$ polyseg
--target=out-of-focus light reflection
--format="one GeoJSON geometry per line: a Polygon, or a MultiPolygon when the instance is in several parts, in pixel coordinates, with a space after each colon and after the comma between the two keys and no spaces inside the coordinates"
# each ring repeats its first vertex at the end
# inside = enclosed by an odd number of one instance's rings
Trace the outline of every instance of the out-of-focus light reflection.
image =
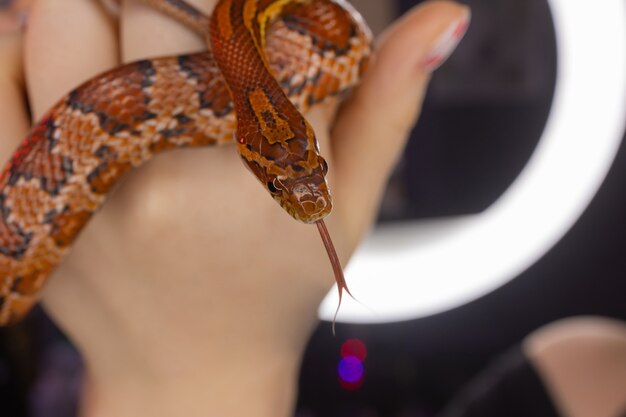
{"type": "Polygon", "coordinates": [[[340,385],[345,389],[350,390],[355,390],[361,387],[364,381],[364,361],[367,355],[367,350],[365,345],[360,339],[349,339],[341,345],[341,359],[338,365],[338,376],[340,385]]]}
{"type": "Polygon", "coordinates": [[[365,343],[358,339],[349,339],[345,342],[344,342],[341,348],[341,357],[353,356],[357,358],[362,361],[366,359],[367,353],[367,349],[365,343]]]}
{"type": "MultiPolygon", "coordinates": [[[[530,161],[510,188],[487,210],[481,214],[459,218],[415,222],[379,228],[362,246],[347,269],[346,276],[352,292],[363,305],[346,298],[336,320],[344,322],[384,322],[413,319],[450,309],[488,293],[518,275],[542,257],[574,224],[595,195],[611,166],[623,137],[626,112],[626,2],[622,0],[604,0],[600,7],[590,7],[586,2],[567,0],[549,0],[556,28],[558,71],[553,107],[542,138],[530,161]],[[607,53],[599,53],[599,46],[606,46],[607,53]]],[[[332,321],[338,301],[337,292],[334,288],[320,306],[320,318],[332,321]]]]}
{"type": "Polygon", "coordinates": [[[363,378],[364,369],[362,361],[358,358],[354,356],[346,356],[340,360],[338,368],[338,372],[341,379],[346,382],[353,384],[357,382],[363,378]]]}

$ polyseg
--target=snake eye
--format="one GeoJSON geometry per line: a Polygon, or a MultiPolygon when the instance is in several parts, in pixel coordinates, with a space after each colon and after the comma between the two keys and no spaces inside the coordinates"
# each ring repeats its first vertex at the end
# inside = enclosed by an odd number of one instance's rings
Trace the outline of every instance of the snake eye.
{"type": "Polygon", "coordinates": [[[279,192],[278,188],[274,185],[273,181],[271,181],[267,183],[267,187],[271,194],[276,194],[279,192]]]}
{"type": "Polygon", "coordinates": [[[329,170],[328,164],[327,163],[325,159],[321,158],[320,159],[320,164],[322,169],[323,175],[327,175],[329,170]]]}

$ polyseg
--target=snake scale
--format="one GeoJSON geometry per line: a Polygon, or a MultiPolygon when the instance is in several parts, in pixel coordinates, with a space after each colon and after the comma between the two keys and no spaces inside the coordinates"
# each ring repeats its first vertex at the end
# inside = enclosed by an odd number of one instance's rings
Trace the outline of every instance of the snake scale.
{"type": "Polygon", "coordinates": [[[313,130],[302,114],[314,104],[347,91],[356,84],[366,67],[371,51],[369,30],[352,7],[340,0],[220,0],[210,17],[181,0],[143,0],[195,30],[207,39],[208,51],[196,54],[144,60],[119,67],[89,80],[66,95],[34,126],[6,165],[0,177],[0,325],[18,322],[37,301],[39,293],[50,274],[68,252],[79,233],[123,176],[163,150],[235,143],[243,162],[287,213],[299,221],[317,224],[332,262],[340,292],[346,287],[336,255],[322,219],[331,212],[332,204],[326,180],[328,167],[320,152],[313,130]]]}

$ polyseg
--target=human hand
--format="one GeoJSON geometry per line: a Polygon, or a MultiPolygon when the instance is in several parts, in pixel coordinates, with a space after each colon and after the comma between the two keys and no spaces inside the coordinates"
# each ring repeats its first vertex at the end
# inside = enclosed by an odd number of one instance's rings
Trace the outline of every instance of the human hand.
{"type": "Polygon", "coordinates": [[[5,0],[0,2],[0,34],[5,33],[14,33],[21,30],[25,23],[27,12],[33,0],[5,0]]]}
{"type": "MultiPolygon", "coordinates": [[[[269,353],[275,349],[275,340],[291,339],[300,349],[315,322],[315,310],[332,281],[332,271],[315,227],[296,223],[278,207],[242,165],[232,146],[189,150],[162,155],[128,177],[79,238],[72,253],[54,275],[43,296],[45,306],[83,351],[96,356],[121,344],[143,354],[142,360],[157,363],[163,351],[185,351],[191,356],[209,347],[217,352],[240,345],[232,341],[254,337],[257,349],[269,353]],[[161,346],[156,352],[141,350],[140,345],[161,346]]],[[[415,120],[432,69],[447,55],[464,30],[469,11],[455,3],[440,1],[421,6],[391,28],[380,41],[377,55],[361,86],[337,112],[332,102],[312,111],[309,116],[331,169],[330,183],[336,208],[327,222],[342,259],[347,260],[372,221],[388,175],[415,120]]],[[[0,36],[1,72],[0,122],[4,127],[5,138],[0,144],[0,157],[6,160],[29,128],[29,111],[36,121],[58,98],[91,76],[122,63],[142,58],[206,49],[202,40],[189,30],[141,4],[130,2],[123,4],[119,22],[109,17],[97,3],[80,0],[38,0],[31,12],[26,37],[7,35],[0,36]],[[22,91],[28,92],[29,104],[23,102],[22,91]],[[25,67],[20,65],[23,52],[25,67]]],[[[191,2],[207,12],[213,8],[213,0],[191,2]]]]}

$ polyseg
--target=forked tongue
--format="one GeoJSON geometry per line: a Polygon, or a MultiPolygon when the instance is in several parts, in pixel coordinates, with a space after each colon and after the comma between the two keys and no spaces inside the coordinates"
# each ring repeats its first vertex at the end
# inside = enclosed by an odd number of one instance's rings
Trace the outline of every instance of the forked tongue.
{"type": "Polygon", "coordinates": [[[318,220],[316,223],[321,237],[327,252],[334,272],[339,294],[339,302],[332,323],[332,332],[335,336],[335,329],[336,319],[341,305],[343,292],[344,290],[353,298],[354,298],[347,286],[340,261],[337,255],[328,230],[323,220],[318,220]]]}

